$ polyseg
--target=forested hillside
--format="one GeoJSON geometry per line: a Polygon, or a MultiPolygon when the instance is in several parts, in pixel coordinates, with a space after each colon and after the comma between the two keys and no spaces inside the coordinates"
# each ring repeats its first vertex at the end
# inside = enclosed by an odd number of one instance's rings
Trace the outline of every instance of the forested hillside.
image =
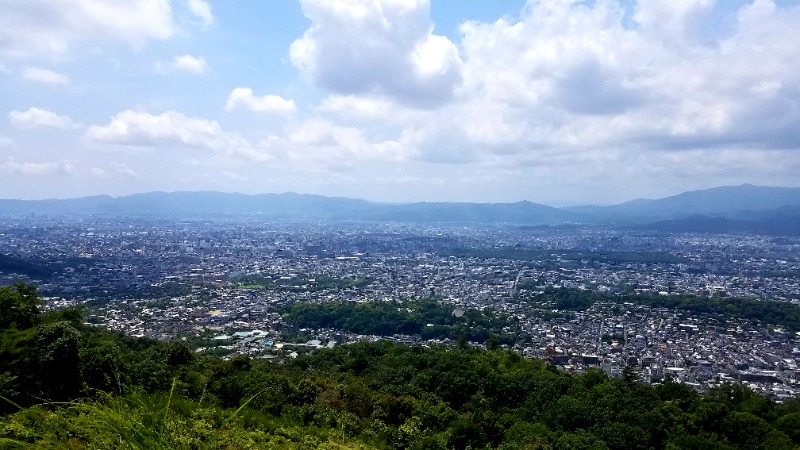
{"type": "Polygon", "coordinates": [[[800,400],[777,404],[738,385],[724,385],[701,396],[688,386],[669,382],[656,386],[639,384],[631,374],[614,380],[597,370],[578,375],[562,374],[541,360],[528,360],[506,350],[484,351],[463,346],[452,348],[427,348],[382,342],[347,345],[325,350],[281,364],[239,356],[227,361],[211,357],[199,357],[180,342],[164,343],[126,337],[83,325],[80,311],[72,309],[42,314],[34,286],[18,284],[0,289],[0,448],[150,449],[169,448],[391,449],[396,448],[423,449],[636,449],[659,448],[682,449],[790,449],[800,445],[800,400]]]}

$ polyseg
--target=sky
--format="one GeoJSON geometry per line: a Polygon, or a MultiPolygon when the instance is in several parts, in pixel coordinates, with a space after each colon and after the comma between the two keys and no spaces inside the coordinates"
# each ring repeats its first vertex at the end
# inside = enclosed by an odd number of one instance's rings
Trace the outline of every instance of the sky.
{"type": "Polygon", "coordinates": [[[689,190],[740,184],[800,186],[800,0],[591,0],[472,1],[450,0],[318,0],[282,1],[132,0],[0,0],[0,198],[65,198],[101,194],[117,196],[152,191],[299,192],[391,202],[432,201],[511,202],[525,200],[557,206],[618,203],[636,198],[659,198],[689,190]]]}

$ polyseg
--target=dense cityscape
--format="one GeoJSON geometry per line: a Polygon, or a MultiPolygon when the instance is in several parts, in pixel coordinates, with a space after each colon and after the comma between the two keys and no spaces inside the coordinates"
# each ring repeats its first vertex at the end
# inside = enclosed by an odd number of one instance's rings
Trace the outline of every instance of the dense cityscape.
{"type": "Polygon", "coordinates": [[[158,219],[63,218],[35,216],[6,217],[0,226],[0,284],[8,284],[22,277],[36,283],[49,308],[84,305],[88,323],[130,335],[165,341],[183,340],[195,351],[230,358],[242,354],[278,362],[326,347],[385,339],[419,346],[502,346],[526,357],[544,359],[564,372],[581,373],[595,366],[614,378],[631,366],[642,382],[682,381],[701,391],[727,381],[741,382],[778,401],[800,393],[800,344],[792,324],[670,307],[648,300],[691,297],[699,301],[734,299],[797,304],[800,300],[800,239],[757,236],[666,233],[597,227],[375,223],[367,222],[261,222],[251,219],[176,220],[158,219]],[[355,305],[379,305],[411,317],[425,300],[447,310],[448,320],[413,316],[424,325],[405,333],[377,332],[361,325],[308,316],[355,305]],[[574,304],[560,300],[592,294],[593,301],[574,304]]]}

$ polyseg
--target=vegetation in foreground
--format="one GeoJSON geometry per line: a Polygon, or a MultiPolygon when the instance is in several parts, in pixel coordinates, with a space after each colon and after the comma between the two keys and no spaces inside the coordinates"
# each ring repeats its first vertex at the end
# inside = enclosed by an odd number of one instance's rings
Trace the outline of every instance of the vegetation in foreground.
{"type": "Polygon", "coordinates": [[[79,310],[66,310],[41,314],[35,287],[23,284],[0,288],[0,448],[145,449],[173,448],[380,449],[400,448],[417,449],[648,449],[791,449],[800,445],[800,400],[776,404],[738,385],[724,385],[701,397],[687,386],[670,382],[654,387],[637,383],[631,372],[621,379],[610,379],[598,370],[575,376],[560,373],[540,360],[526,360],[511,352],[401,346],[385,342],[349,345],[318,352],[281,365],[238,356],[228,361],[210,357],[198,357],[180,342],[164,343],[126,337],[83,325],[79,310]]]}

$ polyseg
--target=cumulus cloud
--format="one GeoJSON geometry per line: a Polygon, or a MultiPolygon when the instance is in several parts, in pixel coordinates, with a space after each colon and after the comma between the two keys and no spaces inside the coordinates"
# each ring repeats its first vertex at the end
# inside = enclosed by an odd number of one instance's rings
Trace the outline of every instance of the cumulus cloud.
{"type": "Polygon", "coordinates": [[[89,175],[90,175],[96,178],[100,178],[103,179],[108,178],[108,173],[104,170],[101,168],[97,167],[93,167],[88,170],[89,175]]]}
{"type": "Polygon", "coordinates": [[[44,162],[40,163],[28,162],[18,162],[13,158],[9,158],[4,162],[0,164],[0,171],[13,174],[30,175],[38,176],[45,175],[51,175],[59,173],[68,174],[75,174],[77,170],[73,164],[64,161],[56,162],[44,162]]]}
{"type": "Polygon", "coordinates": [[[283,146],[290,157],[304,161],[313,160],[321,163],[346,166],[356,161],[372,160],[397,162],[408,160],[413,152],[413,148],[399,141],[390,139],[377,139],[369,137],[359,128],[342,126],[323,120],[308,120],[290,128],[283,139],[272,138],[264,144],[275,147],[283,146]]]}
{"type": "Polygon", "coordinates": [[[230,182],[239,183],[243,183],[250,179],[246,176],[241,175],[231,171],[225,170],[220,172],[219,176],[226,180],[230,182]]]}
{"type": "Polygon", "coordinates": [[[240,109],[263,113],[282,114],[293,114],[297,109],[293,100],[289,99],[285,99],[280,96],[274,95],[266,95],[259,97],[253,95],[253,91],[250,88],[238,87],[231,92],[226,102],[225,109],[229,111],[240,109]]]}
{"type": "Polygon", "coordinates": [[[419,109],[402,104],[386,96],[364,95],[331,95],[326,97],[316,106],[311,110],[322,115],[332,115],[345,121],[372,125],[376,124],[392,126],[394,125],[407,126],[414,123],[422,123],[434,119],[441,109],[419,109]]]}
{"type": "Polygon", "coordinates": [[[22,128],[44,128],[48,127],[62,129],[78,129],[83,127],[83,124],[72,121],[70,117],[63,115],[59,115],[51,111],[34,107],[30,107],[27,111],[11,111],[8,115],[9,119],[13,125],[22,128]]]}
{"type": "Polygon", "coordinates": [[[118,175],[131,179],[136,179],[140,177],[137,172],[124,163],[112,162],[110,165],[112,171],[118,175]]]}
{"type": "Polygon", "coordinates": [[[633,19],[641,28],[642,33],[652,36],[668,45],[675,43],[681,44],[684,39],[694,37],[704,17],[712,12],[715,0],[651,0],[649,1],[638,1],[633,19]]]}
{"type": "Polygon", "coordinates": [[[225,131],[216,121],[187,116],[175,111],[168,111],[158,115],[130,110],[126,110],[113,116],[109,124],[105,126],[91,125],[84,136],[94,143],[147,147],[172,147],[205,148],[225,154],[245,157],[249,159],[261,161],[271,159],[271,155],[251,145],[249,141],[237,134],[225,131]]]}
{"type": "MultiPolygon", "coordinates": [[[[548,152],[559,151],[578,161],[580,152],[601,152],[621,148],[631,151],[733,148],[797,148],[800,118],[800,33],[800,6],[778,7],[770,0],[760,0],[741,8],[735,22],[713,35],[698,36],[699,30],[706,29],[714,3],[706,0],[668,1],[641,1],[629,12],[618,2],[531,1],[517,19],[501,19],[492,23],[468,22],[461,26],[464,83],[454,101],[423,120],[408,119],[403,125],[421,150],[420,157],[438,161],[462,162],[503,157],[512,164],[525,158],[544,158],[548,152]]],[[[345,103],[336,97],[324,101],[317,109],[339,112],[345,103]]]]}
{"type": "Polygon", "coordinates": [[[204,25],[207,27],[214,24],[215,21],[210,4],[204,0],[188,0],[188,6],[191,12],[196,16],[202,20],[204,25]]]}
{"type": "MultiPolygon", "coordinates": [[[[448,38],[435,34],[428,0],[301,0],[302,11],[311,24],[289,49],[290,63],[314,88],[302,98],[323,97],[316,105],[305,107],[299,101],[229,85],[224,109],[292,116],[273,125],[260,121],[239,123],[271,128],[243,129],[241,135],[209,119],[171,111],[155,114],[126,110],[86,131],[86,140],[99,144],[205,149],[215,154],[208,160],[232,162],[231,173],[247,175],[254,184],[260,177],[241,160],[267,161],[301,179],[307,166],[327,175],[346,168],[356,184],[379,167],[398,169],[397,180],[412,175],[424,179],[444,173],[455,189],[492,189],[501,197],[504,180],[531,193],[552,184],[562,189],[568,179],[577,193],[581,186],[615,184],[623,194],[630,180],[671,184],[670,194],[689,184],[685,174],[712,173],[716,180],[759,182],[785,180],[798,183],[800,130],[800,4],[762,0],[734,3],[709,0],[552,0],[531,0],[518,14],[489,22],[467,21],[460,26],[460,36],[448,38]],[[620,173],[619,180],[608,181],[609,173],[620,173]]],[[[17,50],[50,57],[82,40],[112,39],[139,46],[154,39],[165,39],[175,32],[171,14],[153,14],[161,28],[145,23],[136,35],[92,24],[81,1],[73,13],[88,27],[76,27],[64,13],[66,0],[56,0],[48,10],[42,0],[10,0],[9,14],[0,17],[0,60],[17,50]],[[41,41],[23,33],[10,16],[26,18],[20,23],[43,34],[41,41]]],[[[68,117],[42,110],[17,113],[17,126],[78,127],[68,117]]],[[[196,53],[161,62],[162,73],[204,73],[209,65],[196,53]]],[[[192,12],[206,25],[214,20],[207,2],[187,2],[180,12],[192,12]]],[[[106,7],[123,11],[168,3],[154,0],[106,7]]],[[[141,105],[163,105],[164,99],[144,98],[141,105]]],[[[118,174],[112,166],[98,165],[110,177],[118,174]]],[[[13,72],[25,76],[14,64],[13,72]]]]}
{"type": "Polygon", "coordinates": [[[232,136],[224,132],[217,122],[200,118],[188,117],[176,111],[168,111],[158,115],[130,110],[126,110],[117,114],[111,118],[111,122],[106,126],[93,125],[87,130],[86,135],[92,141],[112,144],[144,146],[177,145],[192,147],[223,148],[229,145],[232,136]]]}
{"type": "Polygon", "coordinates": [[[31,81],[54,86],[61,85],[66,85],[70,83],[70,80],[67,76],[51,70],[34,67],[26,67],[22,73],[22,78],[31,81]]]}
{"type": "Polygon", "coordinates": [[[323,0],[301,0],[302,11],[312,24],[300,39],[293,42],[290,48],[290,61],[310,81],[337,94],[376,94],[389,96],[403,103],[416,106],[431,107],[450,101],[462,80],[462,63],[456,46],[445,37],[433,34],[428,0],[349,0],[345,1],[323,0]]]}
{"type": "Polygon", "coordinates": [[[165,75],[171,72],[180,72],[192,74],[202,74],[208,69],[208,65],[204,57],[197,57],[187,54],[185,55],[175,56],[170,63],[156,62],[156,71],[161,74],[165,75]]]}
{"type": "MultiPolygon", "coordinates": [[[[261,162],[283,161],[301,165],[305,168],[312,167],[329,167],[346,168],[357,162],[370,161],[406,161],[413,156],[413,146],[398,140],[375,138],[367,135],[359,128],[342,126],[323,120],[314,119],[291,124],[280,134],[272,135],[255,143],[237,134],[225,131],[216,121],[188,116],[172,110],[158,115],[128,110],[119,113],[112,117],[110,123],[104,126],[93,125],[85,132],[85,138],[96,144],[101,144],[163,148],[190,148],[211,150],[217,154],[242,160],[261,162]]],[[[122,173],[123,167],[117,166],[111,170],[122,173]]]]}
{"type": "Polygon", "coordinates": [[[119,40],[137,48],[142,47],[147,41],[167,39],[175,33],[176,29],[169,0],[134,0],[118,2],[110,2],[102,0],[6,0],[3,5],[3,12],[0,16],[0,54],[18,57],[64,54],[75,41],[103,39],[119,40]]]}
{"type": "MultiPolygon", "coordinates": [[[[650,194],[665,195],[679,191],[674,186],[701,188],[710,186],[686,181],[701,171],[714,176],[712,184],[751,182],[796,182],[789,173],[799,171],[800,110],[800,5],[778,5],[768,0],[757,0],[734,9],[706,0],[617,2],[608,0],[593,2],[561,1],[530,1],[518,17],[461,24],[459,83],[450,98],[421,110],[402,98],[389,77],[374,77],[390,64],[362,48],[387,42],[373,37],[400,35],[405,29],[388,27],[387,35],[371,30],[362,41],[353,36],[351,47],[318,38],[327,24],[353,21],[355,28],[382,30],[392,20],[374,22],[376,2],[365,6],[357,1],[340,5],[312,2],[303,5],[313,25],[296,44],[299,53],[293,63],[314,82],[333,91],[311,110],[332,123],[314,123],[289,131],[288,140],[305,151],[296,154],[353,161],[372,150],[362,143],[390,141],[402,161],[456,164],[466,174],[492,173],[522,189],[558,189],[569,193],[565,180],[574,179],[574,196],[582,186],[606,186],[625,200],[630,186],[608,180],[608,173],[625,174],[621,179],[650,183],[659,180],[671,189],[650,194]],[[372,72],[365,61],[351,79],[331,66],[315,66],[326,60],[320,49],[337,54],[376,62],[372,72]],[[349,121],[358,127],[334,133],[326,127],[349,121]],[[355,155],[339,148],[361,148],[355,155]]],[[[426,10],[413,20],[405,15],[400,23],[424,23],[426,10]]],[[[458,189],[472,189],[466,182],[451,180],[458,189]]]]}

